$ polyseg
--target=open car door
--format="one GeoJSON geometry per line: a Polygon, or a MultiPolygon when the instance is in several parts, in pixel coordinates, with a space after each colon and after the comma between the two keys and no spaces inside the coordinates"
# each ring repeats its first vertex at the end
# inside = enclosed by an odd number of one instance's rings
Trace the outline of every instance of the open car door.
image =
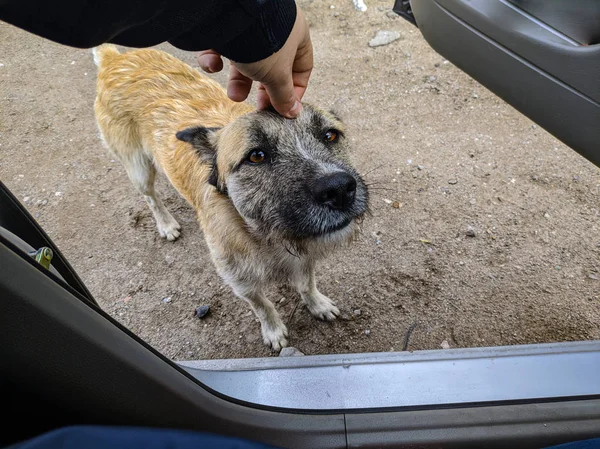
{"type": "Polygon", "coordinates": [[[519,111],[596,165],[600,165],[600,1],[594,0],[396,0],[394,10],[417,26],[432,48],[519,111]]]}

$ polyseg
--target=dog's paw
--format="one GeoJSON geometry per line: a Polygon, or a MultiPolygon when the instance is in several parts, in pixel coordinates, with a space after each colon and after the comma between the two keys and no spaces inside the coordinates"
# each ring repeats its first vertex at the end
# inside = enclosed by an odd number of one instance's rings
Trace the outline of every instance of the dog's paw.
{"type": "Polygon", "coordinates": [[[161,237],[165,238],[170,241],[176,240],[180,235],[181,227],[175,219],[172,219],[165,223],[160,223],[157,225],[158,231],[161,237]]]}
{"type": "Polygon", "coordinates": [[[279,326],[275,327],[262,327],[262,334],[264,343],[275,351],[279,352],[280,350],[288,345],[287,337],[288,333],[286,326],[282,322],[279,326]]]}
{"type": "Polygon", "coordinates": [[[307,307],[311,314],[320,320],[329,321],[335,320],[340,314],[339,310],[331,299],[324,295],[318,293],[311,301],[307,301],[307,307]]]}

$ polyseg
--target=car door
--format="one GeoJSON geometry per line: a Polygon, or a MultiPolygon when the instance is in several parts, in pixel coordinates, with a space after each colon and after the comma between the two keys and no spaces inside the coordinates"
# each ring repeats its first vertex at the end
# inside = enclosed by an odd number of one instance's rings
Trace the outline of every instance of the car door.
{"type": "Polygon", "coordinates": [[[600,2],[592,0],[444,0],[396,0],[394,10],[417,26],[432,48],[519,111],[596,165],[600,165],[600,2]]]}

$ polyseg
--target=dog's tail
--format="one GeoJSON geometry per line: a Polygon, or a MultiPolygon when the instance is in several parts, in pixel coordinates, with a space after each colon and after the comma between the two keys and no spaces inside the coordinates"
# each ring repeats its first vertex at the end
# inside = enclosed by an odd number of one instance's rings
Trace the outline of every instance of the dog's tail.
{"type": "Polygon", "coordinates": [[[111,44],[104,44],[99,46],[92,49],[93,57],[95,64],[101,69],[105,63],[111,58],[120,54],[116,46],[111,44]]]}

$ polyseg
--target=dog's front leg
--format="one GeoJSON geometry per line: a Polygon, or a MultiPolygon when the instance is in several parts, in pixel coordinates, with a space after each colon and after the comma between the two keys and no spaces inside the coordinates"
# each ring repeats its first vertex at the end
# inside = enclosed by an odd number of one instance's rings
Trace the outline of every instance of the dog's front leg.
{"type": "Polygon", "coordinates": [[[236,295],[248,302],[261,323],[261,329],[264,343],[275,351],[279,351],[288,344],[286,337],[288,336],[288,331],[280,316],[271,302],[267,299],[262,291],[262,288],[253,286],[234,285],[233,289],[236,295]]]}
{"type": "Polygon", "coordinates": [[[318,291],[316,284],[314,264],[309,262],[304,265],[299,271],[296,276],[295,284],[298,291],[311,314],[319,319],[329,321],[334,320],[340,313],[334,302],[329,298],[318,291]]]}

